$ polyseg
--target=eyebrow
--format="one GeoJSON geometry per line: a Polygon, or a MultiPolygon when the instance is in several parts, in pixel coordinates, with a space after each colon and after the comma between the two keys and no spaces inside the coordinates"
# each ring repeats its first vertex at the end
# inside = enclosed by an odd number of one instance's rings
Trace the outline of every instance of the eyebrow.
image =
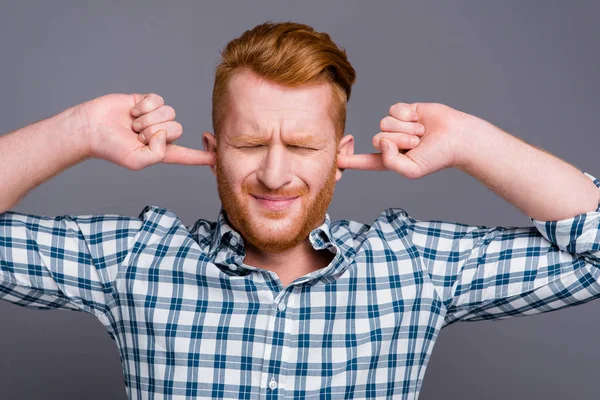
{"type": "MultiPolygon", "coordinates": [[[[303,135],[297,135],[293,136],[287,140],[286,139],[286,143],[297,146],[324,146],[328,143],[325,139],[316,137],[310,134],[305,134],[303,135]]],[[[236,145],[244,144],[253,145],[260,145],[267,144],[269,140],[266,137],[246,134],[239,134],[232,137],[228,140],[231,144],[236,145]]]]}

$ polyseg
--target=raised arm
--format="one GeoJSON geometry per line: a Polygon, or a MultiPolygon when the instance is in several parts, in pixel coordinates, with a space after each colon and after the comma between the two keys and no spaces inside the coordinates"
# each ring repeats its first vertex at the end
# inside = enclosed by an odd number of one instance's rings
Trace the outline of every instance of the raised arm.
{"type": "Polygon", "coordinates": [[[56,115],[0,137],[0,277],[0,299],[25,307],[41,309],[61,308],[92,313],[109,325],[107,309],[113,292],[113,284],[120,268],[134,249],[141,231],[147,232],[152,229],[144,225],[148,215],[152,218],[153,207],[146,208],[138,218],[115,215],[84,215],[40,216],[8,211],[33,188],[67,168],[89,157],[100,158],[132,170],[137,170],[159,162],[193,165],[212,165],[215,161],[215,154],[171,144],[182,134],[182,126],[174,120],[175,113],[172,107],[165,106],[162,97],[155,94],[109,94],[70,108],[56,115]]]}
{"type": "Polygon", "coordinates": [[[533,223],[534,227],[487,227],[440,221],[417,221],[404,212],[390,211],[386,217],[394,226],[392,237],[397,233],[408,237],[446,309],[445,325],[461,320],[479,320],[532,314],[550,311],[600,298],[600,180],[544,151],[534,147],[481,119],[437,103],[398,103],[390,108],[390,115],[381,120],[381,132],[374,136],[372,145],[382,150],[381,154],[338,156],[339,168],[352,168],[395,171],[410,179],[417,179],[445,168],[455,167],[471,175],[526,214],[533,223]],[[415,145],[409,141],[415,138],[419,139],[415,145]]]}
{"type": "Polygon", "coordinates": [[[161,96],[152,93],[147,95],[135,94],[109,94],[69,108],[51,117],[4,135],[0,136],[0,170],[2,174],[0,181],[0,213],[11,209],[32,189],[66,169],[88,158],[100,158],[132,170],[139,170],[159,162],[192,165],[213,165],[215,161],[214,153],[182,147],[171,143],[182,135],[182,126],[174,120],[175,112],[172,107],[165,105],[161,96]]]}
{"type": "Polygon", "coordinates": [[[0,181],[0,211],[5,211],[10,209],[20,201],[32,189],[64,170],[84,160],[88,155],[87,139],[83,128],[85,121],[80,112],[78,107],[71,107],[54,116],[9,133],[0,137],[0,170],[2,174],[0,181]]]}

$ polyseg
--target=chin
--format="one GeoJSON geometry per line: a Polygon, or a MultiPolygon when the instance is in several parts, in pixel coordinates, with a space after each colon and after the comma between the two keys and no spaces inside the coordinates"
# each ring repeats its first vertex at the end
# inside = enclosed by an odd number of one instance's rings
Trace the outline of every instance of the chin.
{"type": "Polygon", "coordinates": [[[250,224],[256,236],[259,236],[276,240],[282,236],[288,236],[296,234],[301,223],[292,219],[292,216],[286,215],[282,215],[280,218],[274,219],[268,217],[258,216],[251,216],[250,224]]]}
{"type": "Polygon", "coordinates": [[[301,231],[304,225],[304,221],[299,221],[295,219],[293,215],[284,215],[280,218],[275,220],[267,217],[254,215],[250,217],[248,227],[251,240],[256,247],[273,249],[276,248],[280,251],[285,250],[292,247],[300,242],[304,239],[299,237],[301,231]]]}

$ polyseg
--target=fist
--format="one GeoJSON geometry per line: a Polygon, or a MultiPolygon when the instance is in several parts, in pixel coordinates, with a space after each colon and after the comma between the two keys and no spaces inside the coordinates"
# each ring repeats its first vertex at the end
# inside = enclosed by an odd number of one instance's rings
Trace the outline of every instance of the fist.
{"type": "Polygon", "coordinates": [[[465,134],[473,117],[467,114],[440,103],[397,103],[390,107],[389,114],[380,121],[380,132],[373,137],[371,144],[382,153],[338,156],[338,167],[371,170],[390,170],[398,173],[409,179],[417,179],[446,168],[456,167],[461,146],[464,146],[465,134]]]}
{"type": "Polygon", "coordinates": [[[80,105],[85,121],[85,133],[87,138],[90,157],[103,159],[131,170],[140,170],[146,167],[160,162],[190,165],[212,165],[215,161],[215,154],[203,151],[182,147],[171,143],[180,137],[183,131],[181,124],[175,121],[176,114],[173,107],[166,105],[163,98],[157,94],[108,94],[89,101],[80,105]]]}

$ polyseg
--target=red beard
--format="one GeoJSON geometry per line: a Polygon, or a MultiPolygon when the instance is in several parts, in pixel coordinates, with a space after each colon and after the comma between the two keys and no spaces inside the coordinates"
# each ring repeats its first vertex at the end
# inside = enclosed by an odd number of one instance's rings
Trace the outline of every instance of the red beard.
{"type": "Polygon", "coordinates": [[[274,190],[261,186],[252,186],[247,182],[242,183],[242,194],[240,199],[222,172],[223,168],[217,156],[217,183],[218,191],[223,207],[226,212],[229,222],[235,230],[239,232],[245,241],[263,252],[273,253],[282,252],[295,247],[308,238],[309,233],[323,222],[334,192],[337,167],[337,159],[333,164],[328,177],[322,189],[318,191],[316,196],[311,202],[306,196],[309,190],[305,184],[302,188],[274,190]],[[253,217],[248,202],[252,200],[249,193],[261,195],[290,197],[291,196],[301,196],[295,201],[302,201],[300,214],[294,215],[288,210],[279,211],[261,210],[266,221],[257,221],[258,216],[253,217]],[[269,220],[277,221],[289,217],[289,223],[286,227],[273,232],[269,228],[269,220]]]}

